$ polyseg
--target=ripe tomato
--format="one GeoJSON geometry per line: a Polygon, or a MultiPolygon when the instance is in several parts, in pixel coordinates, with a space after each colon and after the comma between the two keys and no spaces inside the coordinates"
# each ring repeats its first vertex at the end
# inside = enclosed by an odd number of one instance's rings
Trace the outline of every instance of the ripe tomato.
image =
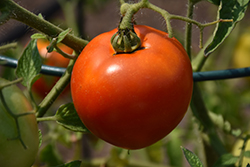
{"type": "MultiPolygon", "coordinates": [[[[25,149],[19,140],[13,138],[16,138],[18,134],[16,125],[14,120],[6,110],[2,103],[0,99],[0,166],[5,167],[30,167],[34,162],[38,151],[39,141],[38,129],[35,115],[33,114],[28,115],[19,117],[18,120],[21,136],[25,145],[28,147],[25,149]]],[[[4,98],[11,111],[15,114],[20,114],[28,112],[32,110],[32,106],[23,94],[21,90],[17,86],[13,85],[2,89],[4,98]]],[[[0,77],[0,83],[8,82],[0,77]]]]}
{"type": "MultiPolygon", "coordinates": [[[[54,51],[48,54],[47,47],[50,43],[49,41],[42,39],[38,39],[37,42],[37,47],[40,54],[43,59],[45,65],[60,67],[67,67],[68,63],[69,63],[69,59],[66,58],[59,54],[58,52],[54,51]]],[[[34,84],[32,88],[36,93],[42,97],[45,97],[48,92],[50,91],[54,84],[58,81],[59,77],[50,76],[46,76],[44,75],[38,79],[34,84]]],[[[72,54],[73,51],[74,50],[65,45],[60,43],[58,46],[61,50],[65,52],[65,53],[72,54]]]]}
{"type": "Polygon", "coordinates": [[[179,124],[186,112],[191,98],[193,85],[192,70],[188,56],[183,47],[175,38],[169,38],[167,33],[142,25],[135,25],[135,31],[141,40],[141,49],[131,53],[116,54],[111,45],[110,39],[117,29],[102,34],[93,39],[84,49],[77,60],[73,68],[71,83],[71,91],[74,105],[79,116],[88,129],[96,136],[112,144],[123,148],[132,149],[139,149],[150,145],[161,139],[173,130],[179,124]]]}

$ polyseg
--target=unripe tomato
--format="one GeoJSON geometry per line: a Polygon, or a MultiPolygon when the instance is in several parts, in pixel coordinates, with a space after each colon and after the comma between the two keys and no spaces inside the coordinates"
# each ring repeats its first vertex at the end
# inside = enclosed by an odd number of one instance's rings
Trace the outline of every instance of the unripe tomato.
{"type": "MultiPolygon", "coordinates": [[[[50,43],[50,42],[44,39],[38,39],[37,42],[37,47],[40,54],[43,59],[43,64],[51,66],[62,67],[67,67],[68,63],[69,63],[69,59],[66,58],[59,54],[58,52],[54,51],[48,54],[47,47],[50,43]]],[[[58,80],[59,78],[60,77],[42,75],[34,84],[32,88],[33,90],[34,91],[42,97],[45,97],[46,95],[51,89],[58,80]]],[[[74,50],[63,44],[59,43],[58,46],[61,50],[65,52],[65,53],[72,54],[73,51],[74,50]]]]}
{"type": "Polygon", "coordinates": [[[150,145],[163,138],[177,126],[185,114],[189,105],[192,93],[193,80],[192,75],[192,70],[189,58],[182,45],[174,38],[169,38],[167,33],[142,25],[136,25],[134,28],[141,41],[141,49],[131,53],[126,53],[116,54],[110,42],[111,37],[118,30],[116,29],[102,34],[96,37],[85,47],[74,65],[71,80],[71,91],[74,105],[79,116],[88,129],[96,136],[116,146],[128,149],[139,149],[150,145]]]}
{"type": "MultiPolygon", "coordinates": [[[[27,148],[25,149],[19,140],[15,139],[18,134],[16,125],[14,120],[6,110],[6,109],[3,105],[0,99],[0,167],[31,167],[35,160],[38,150],[39,144],[39,140],[38,129],[35,115],[31,114],[24,116],[19,117],[18,120],[20,131],[21,137],[23,141],[27,148]]],[[[21,90],[17,86],[13,85],[2,89],[4,98],[7,104],[11,111],[15,114],[20,114],[32,111],[32,106],[23,94],[21,90]]],[[[3,83],[8,82],[0,77],[0,82],[3,83]]]]}

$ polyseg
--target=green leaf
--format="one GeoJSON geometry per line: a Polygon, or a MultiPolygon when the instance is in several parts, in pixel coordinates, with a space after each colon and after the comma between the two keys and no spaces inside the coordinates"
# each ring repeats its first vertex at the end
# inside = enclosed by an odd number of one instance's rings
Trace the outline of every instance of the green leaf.
{"type": "Polygon", "coordinates": [[[49,166],[55,166],[63,163],[62,159],[55,146],[50,143],[51,144],[46,145],[41,151],[40,156],[41,161],[45,163],[49,166]]]}
{"type": "Polygon", "coordinates": [[[34,77],[39,74],[39,73],[41,69],[42,61],[37,48],[36,41],[38,40],[32,39],[28,45],[25,49],[23,53],[18,61],[18,64],[16,69],[16,73],[17,77],[23,78],[22,84],[25,86],[30,87],[31,87],[32,82],[34,77]]]}
{"type": "Polygon", "coordinates": [[[215,50],[226,38],[231,32],[235,26],[237,22],[238,22],[244,17],[249,1],[250,0],[221,0],[218,13],[218,19],[231,19],[234,21],[232,22],[219,22],[216,27],[214,32],[214,36],[212,41],[207,47],[205,50],[205,56],[207,56],[215,50]]]}
{"type": "Polygon", "coordinates": [[[203,166],[200,160],[194,153],[187,149],[183,147],[181,147],[182,150],[185,156],[185,157],[190,165],[192,167],[203,167],[203,166]]]}
{"type": "Polygon", "coordinates": [[[78,132],[89,133],[89,131],[82,122],[79,117],[74,107],[73,103],[69,103],[61,106],[58,110],[55,116],[56,116],[57,120],[57,123],[70,130],[78,132]]]}
{"type": "Polygon", "coordinates": [[[221,156],[217,162],[215,163],[213,167],[220,167],[229,165],[233,165],[238,161],[239,157],[235,156],[233,156],[233,155],[229,153],[230,154],[225,154],[221,156]]]}
{"type": "Polygon", "coordinates": [[[77,160],[75,161],[73,161],[66,164],[63,164],[55,167],[80,167],[81,165],[81,161],[77,160]]]}
{"type": "Polygon", "coordinates": [[[39,149],[41,147],[42,143],[42,133],[40,129],[38,130],[39,136],[39,149]]]}
{"type": "Polygon", "coordinates": [[[250,158],[250,151],[245,151],[244,154],[244,156],[250,158]]]}
{"type": "Polygon", "coordinates": [[[36,34],[31,35],[31,39],[46,39],[46,36],[44,34],[38,33],[34,33],[36,34]]]}
{"type": "Polygon", "coordinates": [[[72,29],[68,28],[68,29],[60,33],[57,38],[57,43],[59,43],[69,34],[72,29]]]}

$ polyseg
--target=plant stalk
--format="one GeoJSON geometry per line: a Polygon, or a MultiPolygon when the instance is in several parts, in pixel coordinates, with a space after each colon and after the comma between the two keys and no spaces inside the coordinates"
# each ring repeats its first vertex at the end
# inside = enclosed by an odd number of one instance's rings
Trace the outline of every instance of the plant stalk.
{"type": "MultiPolygon", "coordinates": [[[[1,0],[0,3],[0,11],[3,13],[7,13],[11,14],[10,17],[11,18],[19,21],[35,29],[52,37],[56,37],[63,31],[62,29],[43,19],[39,17],[33,13],[25,9],[14,2],[15,1],[9,0],[1,0]]],[[[75,36],[71,34],[69,34],[63,39],[62,43],[63,43],[68,46],[75,50],[77,53],[81,52],[81,51],[88,42],[88,41],[82,39],[75,36]]]]}
{"type": "Polygon", "coordinates": [[[37,113],[37,117],[43,117],[44,115],[51,106],[53,103],[70,82],[71,73],[72,71],[73,65],[75,61],[76,60],[70,60],[69,64],[64,74],[58,81],[51,90],[48,94],[38,106],[37,113]]]}

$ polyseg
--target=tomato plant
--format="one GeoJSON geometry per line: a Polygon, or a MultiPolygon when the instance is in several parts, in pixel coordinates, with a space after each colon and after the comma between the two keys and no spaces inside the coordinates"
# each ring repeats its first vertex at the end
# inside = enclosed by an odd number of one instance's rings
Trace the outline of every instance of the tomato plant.
{"type": "MultiPolygon", "coordinates": [[[[62,55],[55,51],[48,53],[47,48],[48,47],[50,43],[48,40],[42,39],[38,39],[37,42],[37,47],[40,54],[43,60],[45,65],[61,67],[67,67],[68,63],[69,63],[69,59],[66,58],[62,56],[62,55]]],[[[46,94],[50,91],[54,84],[58,81],[59,77],[49,76],[43,75],[34,83],[32,88],[36,93],[42,97],[46,96],[46,94]]],[[[74,51],[72,49],[65,45],[61,43],[59,43],[58,46],[60,49],[66,53],[70,54],[74,51]]],[[[66,89],[69,90],[69,88],[66,89]]]]}
{"type": "MultiPolygon", "coordinates": [[[[88,1],[73,1],[61,0],[59,3],[61,7],[50,21],[45,20],[50,17],[45,12],[37,15],[23,8],[22,6],[33,8],[34,6],[21,1],[17,4],[12,0],[0,0],[0,28],[4,35],[0,40],[0,57],[1,73],[5,77],[10,74],[8,68],[16,68],[16,75],[10,78],[22,83],[28,94],[37,117],[36,121],[40,122],[43,140],[39,154],[34,166],[136,166],[154,167],[159,166],[187,166],[188,162],[192,167],[213,166],[246,166],[249,155],[248,142],[250,137],[248,129],[249,125],[249,93],[248,84],[242,84],[242,80],[234,81],[228,79],[250,76],[250,67],[246,64],[248,55],[248,42],[244,44],[240,42],[236,48],[235,55],[244,55],[243,61],[245,68],[230,69],[229,62],[232,58],[235,41],[248,41],[249,37],[239,38],[239,34],[230,34],[245,27],[248,20],[247,8],[250,0],[188,0],[184,2],[158,0],[160,1],[140,0],[136,1],[120,0],[120,15],[114,8],[114,3],[110,1],[100,4],[104,0],[88,1]],[[51,44],[61,53],[59,43],[63,43],[73,49],[76,54],[63,56],[71,58],[65,70],[57,67],[43,68],[36,46],[36,39],[45,37],[53,39],[51,44]],[[21,22],[34,29],[31,41],[22,53],[18,50],[20,36],[27,40],[27,26],[22,26],[26,32],[12,40],[3,40],[4,36],[8,37],[11,29],[1,27],[9,26],[13,27],[17,25],[7,23],[11,19],[21,22]],[[37,87],[44,94],[48,93],[45,98],[41,98],[41,102],[37,104],[32,95],[31,86],[40,73],[61,76],[53,87],[54,79],[49,79],[37,87]],[[68,102],[67,98],[57,99],[71,81],[73,102],[68,102]],[[98,9],[89,11],[88,3],[97,4],[98,9]],[[243,143],[236,144],[237,155],[233,150],[234,142],[243,139],[243,143]],[[187,110],[190,101],[190,109],[183,122],[177,127],[187,110]],[[103,34],[118,23],[120,18],[118,29],[103,34]],[[145,26],[134,24],[144,24],[167,32],[167,33],[145,26]],[[43,85],[52,83],[47,90],[43,90],[43,85]],[[184,49],[176,39],[181,39],[184,45],[184,49]],[[131,151],[129,155],[127,149],[141,149],[131,151]],[[98,33],[103,33],[89,42],[98,33]],[[246,20],[237,25],[246,16],[246,20]],[[88,134],[88,128],[94,135],[88,134]],[[8,43],[16,40],[18,43],[8,43]],[[61,107],[56,108],[59,102],[61,107]],[[190,59],[192,64],[191,70],[190,59]]],[[[55,57],[50,55],[44,47],[44,64],[55,57]]],[[[35,9],[35,11],[48,11],[56,6],[52,3],[45,3],[45,10],[35,9]]],[[[15,115],[10,118],[19,121],[29,115],[15,115]]],[[[25,143],[22,132],[17,141],[25,143]]],[[[15,108],[10,105],[8,110],[8,114],[15,108]]],[[[57,64],[46,64],[63,67],[57,64]]]]}
{"type": "MultiPolygon", "coordinates": [[[[35,115],[33,114],[25,115],[18,117],[18,122],[20,134],[19,137],[23,140],[24,146],[18,138],[18,132],[15,120],[8,112],[4,106],[1,99],[0,104],[0,151],[1,149],[0,162],[1,166],[8,167],[12,167],[16,166],[21,167],[30,167],[34,163],[38,150],[39,140],[38,133],[38,129],[35,115]],[[25,149],[24,144],[26,147],[25,149]]],[[[4,98],[7,105],[10,109],[13,114],[18,115],[23,114],[32,110],[32,106],[31,105],[22,92],[17,86],[13,85],[13,86],[6,87],[2,89],[2,93],[4,98]]],[[[0,79],[1,84],[8,82],[1,78],[0,79]]]]}
{"type": "Polygon", "coordinates": [[[181,120],[186,112],[191,98],[193,81],[192,76],[192,70],[189,59],[182,45],[174,38],[169,38],[167,33],[142,25],[135,25],[135,31],[141,40],[141,48],[131,53],[126,53],[116,54],[111,45],[110,40],[116,29],[98,36],[91,41],[84,49],[77,60],[72,71],[71,86],[71,91],[74,105],[82,121],[91,132],[100,138],[114,145],[129,149],[138,149],[148,146],[161,139],[173,130],[181,120]]]}

